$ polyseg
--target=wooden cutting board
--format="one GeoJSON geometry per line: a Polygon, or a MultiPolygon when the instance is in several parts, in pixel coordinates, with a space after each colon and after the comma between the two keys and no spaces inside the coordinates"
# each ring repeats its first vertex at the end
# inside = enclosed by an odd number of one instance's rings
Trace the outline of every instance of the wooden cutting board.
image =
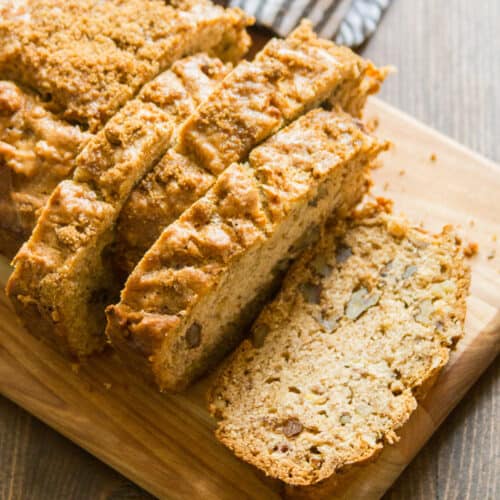
{"type": "MultiPolygon", "coordinates": [[[[204,396],[209,380],[205,379],[182,396],[161,395],[130,375],[111,351],[97,357],[79,368],[23,331],[7,303],[5,295],[0,293],[0,392],[152,493],[162,498],[239,499],[243,498],[266,499],[295,494],[275,481],[266,478],[256,470],[238,460],[213,438],[214,423],[206,411],[204,396]]],[[[473,272],[471,295],[468,301],[466,335],[433,389],[402,431],[399,443],[385,449],[374,463],[358,469],[334,498],[357,499],[379,498],[389,487],[500,350],[500,167],[471,152],[378,100],[371,99],[366,114],[368,119],[377,117],[380,123],[378,133],[396,144],[383,158],[384,166],[374,172],[377,193],[396,200],[395,211],[403,211],[414,220],[436,231],[449,222],[462,225],[465,240],[479,243],[479,254],[470,260],[473,272]]],[[[0,263],[0,283],[4,285],[10,271],[6,261],[0,263]]]]}

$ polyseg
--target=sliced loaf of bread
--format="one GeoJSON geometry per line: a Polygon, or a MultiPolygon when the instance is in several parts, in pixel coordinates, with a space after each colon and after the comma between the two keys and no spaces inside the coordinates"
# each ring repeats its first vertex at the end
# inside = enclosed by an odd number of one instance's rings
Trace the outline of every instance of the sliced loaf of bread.
{"type": "Polygon", "coordinates": [[[358,116],[368,95],[377,91],[385,76],[385,70],[378,70],[368,61],[364,60],[345,47],[339,47],[329,41],[320,39],[312,30],[309,22],[304,22],[284,40],[273,39],[260,51],[252,62],[244,62],[237,66],[186,122],[179,133],[177,147],[173,147],[133,191],[118,220],[116,249],[114,259],[122,269],[129,273],[167,225],[173,222],[186,209],[206,192],[219,174],[233,162],[244,161],[251,149],[305,112],[321,104],[342,106],[346,111],[358,116]]]}
{"type": "Polygon", "coordinates": [[[171,144],[172,131],[190,114],[200,98],[197,94],[212,86],[230,69],[219,61],[202,54],[181,60],[144,87],[136,99],[128,102],[90,141],[76,159],[73,179],[62,181],[54,190],[45,207],[31,236],[14,259],[14,271],[7,285],[7,292],[25,326],[36,336],[52,340],[79,357],[104,347],[105,306],[117,299],[121,283],[114,274],[109,255],[109,245],[113,243],[115,221],[132,188],[162,155],[171,144]],[[206,89],[195,87],[195,81],[201,81],[206,89]],[[182,78],[186,72],[190,78],[182,78]]]}
{"type": "Polygon", "coordinates": [[[370,207],[347,222],[327,226],[321,242],[298,260],[290,271],[277,298],[266,307],[253,326],[251,340],[245,340],[221,370],[210,394],[210,412],[219,419],[216,436],[242,459],[260,468],[267,474],[292,485],[310,485],[329,479],[334,482],[347,468],[373,458],[386,445],[398,440],[396,432],[408,419],[449,358],[450,351],[463,334],[469,273],[450,228],[445,228],[442,234],[431,235],[376,207],[370,207]]]}
{"type": "Polygon", "coordinates": [[[318,224],[336,210],[341,212],[353,206],[366,190],[365,168],[387,145],[364,132],[359,122],[341,111],[313,110],[252,151],[248,164],[234,164],[221,174],[211,189],[176,221],[166,228],[129,277],[118,305],[107,308],[109,338],[131,369],[139,370],[157,383],[162,390],[181,390],[214,363],[239,340],[245,327],[263,302],[267,299],[280,272],[318,230],[318,224]]]}

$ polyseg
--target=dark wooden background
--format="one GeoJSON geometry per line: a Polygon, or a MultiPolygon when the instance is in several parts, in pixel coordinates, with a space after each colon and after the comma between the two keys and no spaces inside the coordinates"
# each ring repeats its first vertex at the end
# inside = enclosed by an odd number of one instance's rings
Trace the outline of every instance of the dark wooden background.
{"type": "MultiPolygon", "coordinates": [[[[379,64],[395,64],[399,72],[388,80],[382,92],[384,99],[429,125],[495,161],[500,160],[500,0],[473,1],[467,0],[395,0],[383,20],[379,30],[361,52],[379,64]]],[[[490,500],[500,499],[500,365],[497,360],[485,373],[387,494],[384,500],[430,500],[434,499],[459,500],[469,499],[490,500]]],[[[0,397],[0,498],[17,500],[100,499],[146,499],[151,497],[126,479],[7,400],[0,397]]]]}

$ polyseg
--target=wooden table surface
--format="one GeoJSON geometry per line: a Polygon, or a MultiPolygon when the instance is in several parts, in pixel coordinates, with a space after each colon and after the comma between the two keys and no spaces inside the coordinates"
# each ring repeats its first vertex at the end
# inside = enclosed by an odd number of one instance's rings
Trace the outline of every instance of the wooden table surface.
{"type": "MultiPolygon", "coordinates": [[[[385,16],[377,33],[362,50],[363,54],[380,64],[391,63],[398,67],[398,73],[388,80],[382,92],[383,99],[420,120],[495,161],[500,162],[500,56],[500,38],[497,33],[500,22],[500,2],[496,0],[473,2],[466,0],[451,0],[439,2],[432,0],[396,0],[385,16]]],[[[486,500],[500,499],[500,364],[497,360],[485,373],[387,494],[383,500],[481,499],[486,500]]],[[[0,498],[21,500],[95,499],[147,499],[149,495],[120,475],[7,400],[0,397],[0,498]]]]}

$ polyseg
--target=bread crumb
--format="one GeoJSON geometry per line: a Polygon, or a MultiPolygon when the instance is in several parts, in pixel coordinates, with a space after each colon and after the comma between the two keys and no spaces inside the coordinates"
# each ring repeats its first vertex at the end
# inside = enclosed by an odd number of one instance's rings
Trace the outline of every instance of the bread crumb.
{"type": "Polygon", "coordinates": [[[71,363],[71,371],[72,369],[73,373],[78,374],[80,370],[80,364],[78,363],[71,363]]]}
{"type": "Polygon", "coordinates": [[[379,121],[378,117],[374,117],[367,121],[366,126],[366,127],[369,132],[373,132],[377,129],[379,125],[379,121]]]}
{"type": "Polygon", "coordinates": [[[401,176],[405,175],[406,171],[405,169],[401,169],[399,172],[400,177],[401,176]]]}
{"type": "Polygon", "coordinates": [[[435,153],[431,153],[430,157],[430,161],[435,162],[437,161],[437,157],[435,153]]]}
{"type": "Polygon", "coordinates": [[[395,219],[393,220],[389,220],[387,224],[387,229],[389,233],[390,234],[395,237],[399,238],[403,238],[406,234],[408,230],[408,226],[400,220],[395,219]]]}
{"type": "Polygon", "coordinates": [[[496,254],[496,249],[493,249],[488,253],[487,258],[489,260],[491,260],[495,258],[496,254]]]}
{"type": "Polygon", "coordinates": [[[386,191],[388,190],[390,185],[389,182],[386,181],[383,186],[383,190],[386,191]]]}
{"type": "Polygon", "coordinates": [[[381,197],[376,197],[375,200],[377,205],[380,209],[386,213],[391,214],[393,210],[393,206],[394,204],[393,200],[387,198],[381,197]]]}
{"type": "Polygon", "coordinates": [[[492,240],[492,241],[496,242],[497,240],[497,234],[493,234],[491,238],[492,240]]]}
{"type": "Polygon", "coordinates": [[[112,384],[110,383],[105,383],[103,384],[106,389],[106,390],[110,390],[112,386],[112,384]]]}
{"type": "Polygon", "coordinates": [[[463,252],[466,257],[470,258],[474,256],[478,253],[479,249],[479,247],[478,243],[474,242],[469,242],[464,248],[463,252]]]}
{"type": "Polygon", "coordinates": [[[467,221],[467,222],[470,227],[474,227],[475,225],[475,219],[471,217],[469,217],[467,221]]]}
{"type": "Polygon", "coordinates": [[[374,170],[380,169],[383,165],[383,162],[379,159],[377,159],[371,163],[370,166],[371,169],[374,170]]]}

